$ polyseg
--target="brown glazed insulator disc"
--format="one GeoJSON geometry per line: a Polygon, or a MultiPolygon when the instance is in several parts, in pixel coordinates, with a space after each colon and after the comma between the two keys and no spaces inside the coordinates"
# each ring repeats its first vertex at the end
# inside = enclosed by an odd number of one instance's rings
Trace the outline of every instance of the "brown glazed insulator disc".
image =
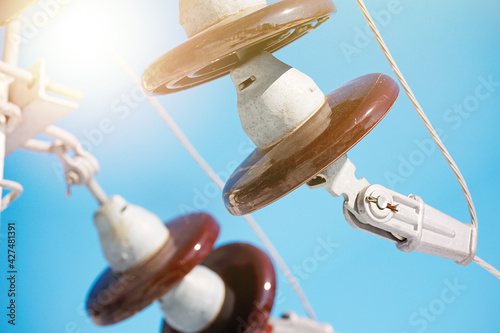
{"type": "Polygon", "coordinates": [[[132,316],[159,299],[173,288],[197,265],[210,253],[219,233],[220,228],[217,222],[208,214],[199,213],[184,216],[165,224],[170,233],[169,239],[157,253],[137,266],[125,272],[114,272],[109,268],[97,279],[87,298],[87,311],[94,322],[101,326],[114,324],[122,321],[132,316]]]}
{"type": "Polygon", "coordinates": [[[322,171],[352,148],[378,124],[395,102],[399,93],[399,87],[393,79],[384,74],[368,74],[347,83],[328,94],[324,106],[302,125],[274,145],[261,149],[257,148],[236,170],[225,185],[223,198],[226,207],[232,215],[245,215],[256,211],[274,202],[302,185],[322,171]]]}
{"type": "MultiPolygon", "coordinates": [[[[211,325],[199,333],[223,333],[227,332],[248,333],[262,333],[267,325],[274,301],[276,289],[276,277],[273,265],[268,256],[261,250],[251,245],[243,243],[233,243],[221,247],[215,250],[203,261],[202,265],[208,267],[219,275],[226,285],[226,299],[219,315],[211,325]]],[[[181,333],[164,322],[161,333],[181,333]]]]}
{"type": "Polygon", "coordinates": [[[146,70],[143,76],[143,88],[149,95],[163,95],[185,90],[227,75],[240,62],[236,52],[250,48],[254,51],[265,50],[272,53],[291,43],[315,29],[327,20],[332,12],[336,12],[336,8],[332,0],[283,0],[272,2],[263,6],[255,6],[229,17],[197,34],[153,62],[146,70]]]}

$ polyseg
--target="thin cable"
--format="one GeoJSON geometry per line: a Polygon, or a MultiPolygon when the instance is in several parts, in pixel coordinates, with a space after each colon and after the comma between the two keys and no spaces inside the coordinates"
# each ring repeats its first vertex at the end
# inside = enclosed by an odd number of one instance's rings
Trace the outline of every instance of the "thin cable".
{"type": "MultiPolygon", "coordinates": [[[[452,170],[459,183],[465,197],[471,217],[471,223],[477,232],[478,229],[477,215],[473,201],[465,180],[459,169],[436,132],[416,98],[397,65],[375,24],[365,5],[363,0],[356,0],[357,3],[363,15],[390,65],[419,116],[436,144],[452,170]]],[[[500,279],[500,272],[494,268],[483,260],[476,256],[476,257],[472,260],[495,276],[500,279]]]]}
{"type": "Polygon", "coordinates": [[[500,272],[491,265],[486,262],[480,258],[476,256],[477,257],[474,257],[473,261],[480,266],[485,269],[490,273],[499,279],[500,279],[500,272]]]}
{"type": "Polygon", "coordinates": [[[243,217],[251,228],[267,249],[271,256],[277,264],[280,269],[283,273],[302,304],[309,318],[316,321],[317,319],[314,311],[304,292],[300,286],[295,276],[294,276],[281,256],[270,240],[255,220],[252,215],[244,215],[243,217]]]}
{"type": "MultiPolygon", "coordinates": [[[[225,184],[198,152],[163,106],[159,102],[156,98],[148,95],[143,91],[141,81],[139,77],[117,51],[111,48],[108,43],[109,51],[123,70],[135,85],[136,85],[172,131],[181,144],[200,167],[219,188],[222,191],[225,184]]],[[[260,227],[253,217],[249,215],[242,216],[261,241],[290,284],[308,315],[311,319],[316,320],[316,316],[313,309],[304,292],[300,286],[296,278],[288,267],[279,253],[265,233],[260,227]]]]}
{"type": "Polygon", "coordinates": [[[471,217],[471,222],[477,230],[477,216],[470,192],[469,191],[466,182],[457,165],[454,161],[436,132],[416,98],[397,65],[377,28],[364,3],[363,0],[356,0],[368,24],[390,65],[422,121],[448,163],[456,177],[465,196],[471,217]]]}

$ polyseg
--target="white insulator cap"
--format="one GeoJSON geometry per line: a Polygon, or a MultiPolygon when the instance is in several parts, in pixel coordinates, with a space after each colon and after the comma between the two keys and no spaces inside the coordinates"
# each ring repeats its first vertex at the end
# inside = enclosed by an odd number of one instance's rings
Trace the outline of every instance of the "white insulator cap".
{"type": "Polygon", "coordinates": [[[158,217],[152,213],[140,207],[128,204],[121,196],[113,196],[104,203],[97,212],[94,217],[94,221],[99,233],[102,248],[105,257],[114,271],[123,272],[134,267],[159,251],[169,238],[169,231],[158,217]]]}
{"type": "Polygon", "coordinates": [[[236,14],[241,11],[257,5],[266,5],[266,0],[179,0],[180,19],[180,23],[183,27],[188,37],[192,37],[194,35],[219,22],[228,16],[236,14]]]}
{"type": "Polygon", "coordinates": [[[199,332],[205,329],[215,321],[221,310],[225,299],[225,285],[220,276],[205,266],[197,266],[171,291],[166,295],[160,299],[160,304],[165,316],[165,320],[171,327],[180,332],[189,333],[199,332]]]}
{"type": "Polygon", "coordinates": [[[231,78],[237,90],[239,115],[243,129],[253,142],[260,148],[273,144],[298,127],[319,109],[325,102],[325,96],[313,80],[301,72],[280,61],[266,51],[262,51],[231,71],[231,78]]]}

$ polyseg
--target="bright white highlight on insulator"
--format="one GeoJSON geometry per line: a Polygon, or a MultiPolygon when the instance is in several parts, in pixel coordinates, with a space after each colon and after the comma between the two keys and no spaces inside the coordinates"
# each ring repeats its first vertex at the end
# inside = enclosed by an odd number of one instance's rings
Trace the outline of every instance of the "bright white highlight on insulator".
{"type": "Polygon", "coordinates": [[[196,244],[194,248],[197,252],[198,251],[201,249],[201,244],[196,244]]]}
{"type": "Polygon", "coordinates": [[[325,103],[325,96],[311,78],[277,59],[268,52],[263,51],[246,59],[244,54],[240,55],[246,61],[231,71],[231,78],[236,88],[238,97],[238,110],[243,129],[252,141],[259,147],[265,147],[278,141],[301,125],[325,103]]]}
{"type": "Polygon", "coordinates": [[[271,283],[267,282],[266,284],[265,282],[264,289],[266,290],[270,290],[272,286],[271,283]]]}
{"type": "Polygon", "coordinates": [[[95,224],[98,230],[102,248],[105,256],[114,271],[122,272],[134,267],[158,252],[158,250],[169,240],[169,232],[161,220],[154,214],[140,207],[128,204],[121,196],[114,196],[107,200],[96,213],[94,218],[95,224]]]}
{"type": "Polygon", "coordinates": [[[204,266],[197,266],[170,292],[160,299],[160,304],[165,316],[165,320],[170,326],[178,331],[186,333],[193,333],[201,331],[209,326],[217,317],[221,310],[224,303],[226,290],[224,282],[215,272],[204,266]]]}
{"type": "Polygon", "coordinates": [[[180,23],[184,29],[188,37],[192,37],[194,35],[219,22],[225,18],[248,8],[258,5],[266,5],[266,0],[179,0],[180,19],[180,23]]]}

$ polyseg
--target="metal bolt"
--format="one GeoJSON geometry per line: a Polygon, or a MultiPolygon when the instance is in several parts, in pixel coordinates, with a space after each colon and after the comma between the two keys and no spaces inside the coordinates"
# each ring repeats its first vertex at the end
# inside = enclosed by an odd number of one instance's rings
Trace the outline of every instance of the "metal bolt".
{"type": "Polygon", "coordinates": [[[378,208],[381,210],[383,210],[387,208],[388,206],[388,202],[386,198],[382,196],[379,196],[376,203],[378,208]]]}
{"type": "Polygon", "coordinates": [[[397,212],[397,205],[390,204],[387,199],[383,196],[373,197],[374,196],[369,196],[367,199],[368,202],[375,203],[380,211],[381,210],[389,209],[393,212],[397,212]]]}

